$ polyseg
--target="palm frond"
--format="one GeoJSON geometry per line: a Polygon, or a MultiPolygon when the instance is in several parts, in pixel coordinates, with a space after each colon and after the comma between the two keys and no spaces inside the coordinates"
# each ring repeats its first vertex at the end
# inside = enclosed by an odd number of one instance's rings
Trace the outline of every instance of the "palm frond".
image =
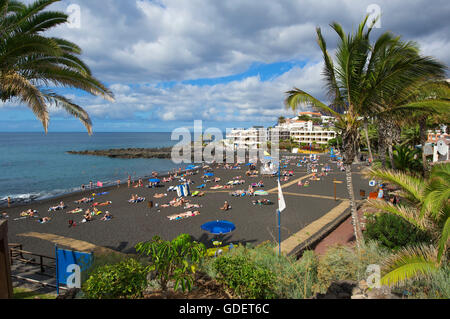
{"type": "Polygon", "coordinates": [[[392,214],[398,216],[402,218],[419,229],[426,232],[431,230],[434,226],[432,222],[428,218],[420,216],[420,211],[414,207],[410,207],[402,205],[393,205],[392,203],[380,200],[368,200],[367,202],[369,206],[377,209],[385,213],[392,214]]]}
{"type": "Polygon", "coordinates": [[[65,97],[52,92],[46,91],[42,93],[44,98],[50,103],[52,103],[58,108],[63,108],[65,111],[81,121],[87,130],[89,135],[92,135],[92,123],[90,118],[87,112],[82,108],[65,97]]]}
{"type": "Polygon", "coordinates": [[[387,258],[383,265],[383,271],[387,272],[381,279],[381,284],[389,286],[402,286],[410,280],[427,277],[439,269],[439,264],[437,258],[437,250],[432,246],[419,245],[419,246],[405,248],[396,254],[387,258]]]}
{"type": "Polygon", "coordinates": [[[408,200],[413,202],[420,203],[424,200],[424,196],[425,184],[422,178],[409,175],[403,172],[395,171],[384,169],[368,169],[366,175],[369,177],[379,179],[385,182],[388,182],[396,185],[402,188],[406,195],[408,200]]]}
{"type": "Polygon", "coordinates": [[[450,232],[450,218],[449,216],[446,220],[442,229],[438,243],[438,261],[441,262],[442,258],[446,252],[448,247],[450,232]]]}
{"type": "Polygon", "coordinates": [[[338,117],[341,115],[337,113],[329,107],[309,94],[299,89],[295,88],[292,90],[285,93],[289,96],[286,97],[285,102],[286,107],[295,110],[297,109],[300,104],[305,104],[316,109],[318,109],[328,114],[332,114],[338,117]]]}

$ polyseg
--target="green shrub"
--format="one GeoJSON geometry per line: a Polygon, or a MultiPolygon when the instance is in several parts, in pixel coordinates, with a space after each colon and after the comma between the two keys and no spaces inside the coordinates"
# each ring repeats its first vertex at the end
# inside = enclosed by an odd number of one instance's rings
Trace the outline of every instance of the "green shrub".
{"type": "MultiPolygon", "coordinates": [[[[311,297],[314,293],[313,289],[317,283],[317,270],[318,260],[312,251],[305,252],[302,258],[297,261],[295,257],[279,256],[271,243],[265,243],[255,247],[248,245],[247,247],[239,246],[222,256],[243,260],[257,268],[268,269],[273,273],[275,279],[270,285],[270,296],[279,299],[302,299],[311,297]]],[[[208,259],[203,265],[203,270],[211,277],[223,282],[223,278],[219,279],[222,275],[216,267],[215,263],[216,259],[208,259]]],[[[268,296],[263,297],[268,299],[268,296]]]]}
{"type": "Polygon", "coordinates": [[[372,214],[367,216],[365,236],[368,240],[377,240],[381,245],[390,249],[397,250],[406,246],[426,242],[430,242],[430,238],[425,232],[421,231],[400,217],[395,215],[380,213],[382,214],[372,214]]]}
{"type": "Polygon", "coordinates": [[[100,266],[91,271],[89,277],[82,286],[82,290],[86,299],[109,299],[142,297],[143,293],[147,286],[148,267],[134,259],[130,258],[127,259],[115,264],[100,266]]]}
{"type": "Polygon", "coordinates": [[[275,277],[272,271],[265,267],[258,267],[253,261],[241,256],[221,256],[215,260],[214,265],[218,273],[218,280],[225,284],[235,292],[240,298],[261,299],[267,299],[274,298],[274,290],[273,286],[275,279],[275,277]]]}
{"type": "Polygon", "coordinates": [[[378,245],[377,242],[371,241],[362,246],[359,253],[355,247],[351,247],[338,245],[328,249],[324,256],[319,259],[318,270],[318,283],[317,290],[324,293],[329,286],[333,281],[346,280],[352,280],[357,281],[364,280],[369,276],[366,272],[368,265],[375,264],[381,265],[383,261],[390,253],[385,248],[378,245]]]}
{"type": "Polygon", "coordinates": [[[165,241],[158,236],[154,236],[152,241],[137,244],[136,249],[140,254],[149,257],[150,266],[150,270],[155,272],[162,290],[167,290],[167,286],[170,281],[175,281],[175,290],[181,287],[183,291],[191,291],[194,281],[193,277],[199,265],[202,261],[206,254],[206,249],[203,244],[192,240],[190,235],[186,234],[182,234],[171,241],[165,241]]]}

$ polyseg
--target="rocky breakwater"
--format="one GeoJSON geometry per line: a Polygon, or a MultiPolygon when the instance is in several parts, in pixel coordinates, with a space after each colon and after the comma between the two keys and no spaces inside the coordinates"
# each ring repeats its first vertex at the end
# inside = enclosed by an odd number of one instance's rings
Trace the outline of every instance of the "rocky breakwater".
{"type": "Polygon", "coordinates": [[[67,153],[75,155],[101,156],[105,157],[116,158],[124,158],[128,159],[141,158],[151,158],[170,159],[172,154],[172,148],[168,147],[169,148],[134,148],[118,149],[96,150],[72,151],[68,151],[67,153]]]}

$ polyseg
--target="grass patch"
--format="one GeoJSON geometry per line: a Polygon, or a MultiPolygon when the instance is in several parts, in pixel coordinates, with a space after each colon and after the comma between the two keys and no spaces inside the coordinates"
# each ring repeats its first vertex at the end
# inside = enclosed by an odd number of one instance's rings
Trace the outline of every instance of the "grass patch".
{"type": "Polygon", "coordinates": [[[13,299],[55,299],[57,295],[49,294],[41,293],[41,292],[29,289],[23,288],[13,288],[13,299]]]}

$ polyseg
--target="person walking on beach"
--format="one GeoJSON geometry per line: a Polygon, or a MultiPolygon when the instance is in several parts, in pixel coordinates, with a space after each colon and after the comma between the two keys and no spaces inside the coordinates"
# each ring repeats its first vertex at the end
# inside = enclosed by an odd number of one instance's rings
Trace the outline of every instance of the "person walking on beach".
{"type": "Polygon", "coordinates": [[[8,209],[11,205],[11,197],[8,196],[7,200],[8,202],[8,209]]]}
{"type": "Polygon", "coordinates": [[[117,180],[117,188],[121,187],[120,186],[120,180],[117,180]]]}
{"type": "Polygon", "coordinates": [[[92,189],[93,189],[93,183],[91,180],[89,183],[89,188],[92,189]]]}
{"type": "Polygon", "coordinates": [[[129,174],[128,179],[128,188],[130,188],[131,184],[131,177],[129,174]]]}

